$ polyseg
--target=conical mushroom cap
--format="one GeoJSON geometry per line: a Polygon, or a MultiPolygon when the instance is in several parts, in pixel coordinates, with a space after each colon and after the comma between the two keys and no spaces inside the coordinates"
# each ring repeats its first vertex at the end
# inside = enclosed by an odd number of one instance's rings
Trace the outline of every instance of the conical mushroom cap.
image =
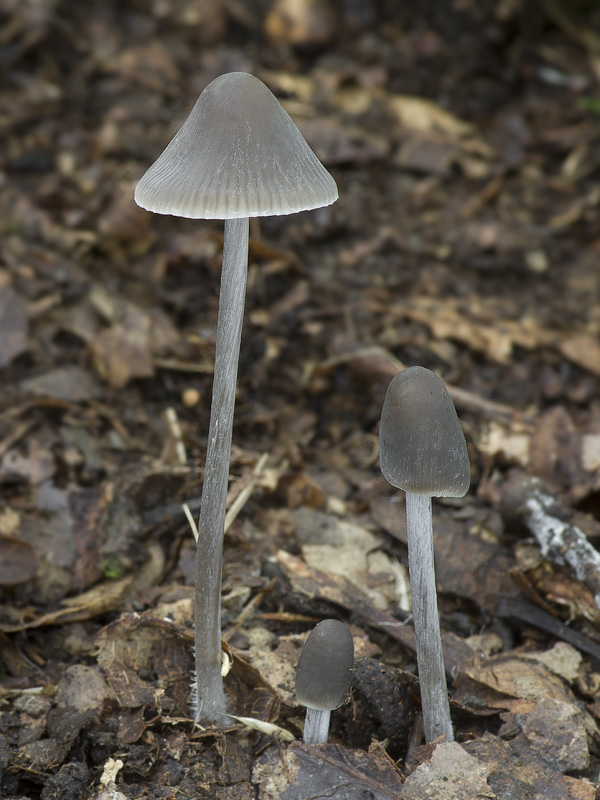
{"type": "Polygon", "coordinates": [[[394,377],[389,385],[383,407],[379,435],[381,472],[391,485],[412,493],[440,497],[461,497],[467,492],[470,482],[470,466],[465,439],[452,401],[442,381],[431,371],[418,365],[403,370],[394,377]]]}
{"type": "Polygon", "coordinates": [[[308,637],[301,653],[296,672],[296,694],[300,703],[306,707],[323,711],[336,709],[342,704],[350,681],[350,670],[352,666],[354,654],[352,637],[347,626],[338,620],[328,619],[317,624],[308,637]]]}
{"type": "Polygon", "coordinates": [[[268,88],[258,78],[246,73],[234,72],[219,76],[204,89],[187,119],[164,151],[139,181],[135,191],[135,200],[138,205],[152,212],[192,218],[221,219],[288,214],[329,205],[338,198],[337,185],[310,148],[294,123],[268,88]]]}

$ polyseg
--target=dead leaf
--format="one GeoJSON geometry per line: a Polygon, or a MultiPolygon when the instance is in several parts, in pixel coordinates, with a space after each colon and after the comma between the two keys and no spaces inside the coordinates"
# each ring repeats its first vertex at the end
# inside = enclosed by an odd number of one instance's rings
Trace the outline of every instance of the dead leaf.
{"type": "Polygon", "coordinates": [[[486,781],[493,767],[468,754],[457,742],[437,744],[430,760],[421,765],[407,778],[400,796],[403,800],[468,800],[488,798],[493,800],[497,797],[486,781]]]}
{"type": "Polygon", "coordinates": [[[597,787],[585,780],[581,780],[568,776],[557,774],[543,786],[538,787],[538,792],[532,800],[595,800],[597,797],[596,789],[597,787]]]}
{"type": "Polygon", "coordinates": [[[331,44],[338,31],[339,23],[332,3],[321,0],[275,0],[264,20],[264,31],[267,37],[274,46],[285,44],[295,47],[321,48],[331,44]]]}
{"type": "Polygon", "coordinates": [[[299,121],[299,128],[321,161],[327,166],[343,164],[364,165],[384,159],[388,155],[390,148],[389,141],[384,137],[363,129],[356,125],[345,125],[334,119],[327,119],[299,121]]]}
{"type": "Polygon", "coordinates": [[[131,304],[128,304],[125,314],[120,322],[99,333],[90,345],[96,368],[101,376],[107,380],[113,388],[122,388],[130,379],[152,377],[154,373],[151,345],[152,330],[149,316],[131,304]]]}
{"type": "Polygon", "coordinates": [[[1,535],[0,540],[0,586],[14,586],[29,580],[35,575],[38,567],[38,561],[34,550],[28,542],[20,538],[1,535]]]}
{"type": "Polygon", "coordinates": [[[534,704],[540,702],[547,697],[566,703],[573,703],[573,696],[562,680],[542,664],[528,661],[526,667],[522,657],[512,654],[498,654],[500,655],[479,659],[469,665],[463,664],[463,671],[472,678],[503,694],[529,701],[529,705],[521,705],[521,713],[532,709],[534,704]]]}
{"type": "Polygon", "coordinates": [[[572,646],[564,642],[557,642],[552,648],[546,651],[522,654],[524,658],[531,659],[543,664],[554,673],[562,677],[569,682],[576,681],[582,661],[581,653],[572,646]]]}
{"type": "Polygon", "coordinates": [[[8,365],[15,357],[24,352],[27,348],[28,325],[26,304],[23,298],[15,291],[5,286],[0,286],[0,368],[8,365]]]}
{"type": "Polygon", "coordinates": [[[550,489],[560,490],[565,488],[573,483],[573,469],[576,458],[578,439],[575,426],[571,417],[566,409],[562,406],[556,406],[546,410],[539,415],[531,438],[530,447],[531,471],[548,485],[550,489]]]}
{"type": "Polygon", "coordinates": [[[442,131],[453,137],[459,138],[471,135],[476,131],[471,124],[465,122],[432,101],[419,97],[397,94],[393,94],[386,97],[388,107],[402,126],[408,129],[424,132],[442,131]]]}
{"type": "Polygon", "coordinates": [[[301,544],[303,557],[307,564],[315,569],[332,574],[343,576],[359,588],[376,608],[386,611],[395,598],[396,574],[392,564],[385,554],[379,552],[380,544],[378,538],[361,526],[341,520],[336,516],[302,506],[293,513],[293,518],[296,525],[296,537],[301,544]]]}
{"type": "Polygon", "coordinates": [[[75,365],[70,365],[50,370],[37,376],[21,381],[21,388],[26,392],[39,396],[50,397],[75,403],[89,400],[98,396],[99,388],[91,373],[75,365]]]}
{"type": "Polygon", "coordinates": [[[545,344],[553,337],[533,321],[526,318],[519,321],[508,319],[493,300],[470,296],[467,310],[463,300],[446,298],[442,301],[432,297],[420,297],[412,298],[410,306],[395,306],[392,312],[418,321],[428,326],[436,338],[458,340],[473,350],[483,352],[491,359],[502,364],[509,363],[515,345],[528,349],[545,344]],[[496,324],[490,325],[490,319],[494,319],[496,324]]]}
{"type": "Polygon", "coordinates": [[[180,80],[180,71],[175,61],[167,48],[161,41],[155,39],[146,44],[136,45],[132,43],[129,47],[125,48],[114,58],[105,60],[103,66],[108,71],[115,71],[130,81],[138,83],[143,86],[164,94],[173,95],[180,80]]]}
{"type": "Polygon", "coordinates": [[[140,674],[156,675],[167,693],[176,701],[180,709],[186,708],[189,698],[189,687],[192,664],[187,643],[172,623],[149,615],[125,614],[121,618],[102,629],[95,638],[99,650],[97,659],[122,706],[132,708],[156,702],[158,687],[154,682],[140,678],[140,674]]]}
{"type": "Polygon", "coordinates": [[[273,647],[273,636],[263,627],[252,627],[246,631],[249,643],[247,658],[253,668],[271,685],[276,687],[275,692],[282,702],[292,706],[296,703],[294,689],[296,664],[300,653],[300,644],[297,637],[281,637],[277,647],[273,647]]]}
{"type": "Polygon", "coordinates": [[[600,378],[600,349],[599,332],[594,333],[581,333],[558,341],[557,346],[558,350],[568,359],[582,368],[590,372],[600,378]]]}
{"type": "Polygon", "coordinates": [[[49,480],[54,474],[56,470],[55,458],[50,448],[55,444],[54,437],[49,431],[44,431],[38,435],[29,437],[26,444],[26,448],[19,446],[7,451],[0,462],[0,479],[7,481],[13,481],[19,478],[27,481],[33,485],[39,485],[49,480]]]}
{"type": "Polygon", "coordinates": [[[394,162],[402,168],[425,174],[446,175],[459,156],[459,149],[453,140],[437,135],[419,133],[418,135],[404,137],[404,140],[394,158],[394,162]]]}
{"type": "Polygon", "coordinates": [[[68,707],[79,712],[94,711],[100,714],[106,701],[115,701],[115,696],[98,670],[82,664],[74,664],[66,669],[59,681],[57,689],[56,704],[61,707],[68,707]]]}
{"type": "Polygon", "coordinates": [[[573,702],[566,703],[552,698],[543,698],[528,715],[522,726],[523,733],[534,750],[559,773],[585,769],[589,761],[587,735],[581,712],[573,702]]]}
{"type": "Polygon", "coordinates": [[[277,685],[277,673],[271,673],[267,670],[260,670],[246,660],[242,658],[234,651],[229,652],[234,661],[231,671],[227,677],[227,690],[230,696],[235,698],[235,708],[245,716],[271,723],[275,722],[278,718],[281,706],[280,693],[271,685],[271,681],[277,685]]]}
{"type": "MultiPolygon", "coordinates": [[[[280,549],[275,557],[292,585],[293,590],[303,598],[326,601],[342,607],[361,618],[365,624],[375,627],[400,643],[414,653],[415,649],[414,629],[390,614],[374,607],[365,594],[344,577],[318,571],[311,568],[300,559],[280,549]]],[[[474,654],[470,647],[462,640],[452,633],[442,632],[442,639],[446,672],[451,675],[465,662],[471,662],[474,654]]]]}
{"type": "Polygon", "coordinates": [[[502,792],[501,796],[511,800],[519,800],[533,796],[536,787],[543,784],[556,773],[530,746],[526,738],[520,733],[518,724],[513,723],[506,735],[514,737],[507,741],[487,732],[481,737],[464,744],[463,748],[481,764],[485,764],[489,771],[488,780],[491,787],[498,786],[502,792]]]}
{"type": "Polygon", "coordinates": [[[305,472],[300,473],[288,473],[280,478],[278,485],[278,492],[282,497],[287,508],[295,509],[301,507],[309,507],[313,509],[323,508],[326,502],[324,494],[316,483],[305,472]]]}
{"type": "Polygon", "coordinates": [[[493,420],[483,426],[479,442],[479,448],[481,452],[493,457],[501,463],[507,465],[518,465],[522,467],[527,467],[530,461],[531,427],[520,422],[499,422],[493,420]]]}
{"type": "MultiPolygon", "coordinates": [[[[514,594],[515,590],[507,574],[513,559],[498,543],[486,540],[476,532],[465,528],[464,520],[455,518],[450,510],[435,506],[433,510],[434,528],[434,543],[437,585],[445,592],[467,598],[492,612],[496,609],[500,597],[514,594]]],[[[396,539],[406,544],[406,520],[403,496],[393,495],[389,497],[378,498],[371,503],[371,514],[374,520],[396,539]]]]}
{"type": "MultiPolygon", "coordinates": [[[[146,705],[136,705],[132,708],[125,707],[118,718],[117,741],[119,745],[125,745],[137,742],[152,722],[146,719],[146,705]]],[[[149,703],[158,698],[158,694],[150,693],[146,685],[139,693],[138,699],[142,699],[147,698],[149,703]]],[[[134,678],[134,683],[139,690],[141,682],[139,678],[134,678]]]]}
{"type": "Polygon", "coordinates": [[[133,577],[129,576],[119,581],[106,581],[90,590],[71,598],[67,598],[62,601],[63,607],[59,609],[18,624],[12,624],[0,623],[0,630],[10,633],[68,622],[87,620],[99,615],[121,608],[123,600],[133,581],[133,577]]]}
{"type": "Polygon", "coordinates": [[[377,800],[397,800],[402,796],[402,774],[380,745],[374,743],[367,753],[358,750],[354,751],[337,745],[325,745],[317,747],[308,747],[296,742],[286,752],[285,759],[293,778],[286,789],[280,794],[281,800],[303,800],[325,796],[330,800],[357,800],[367,797],[377,800]]]}

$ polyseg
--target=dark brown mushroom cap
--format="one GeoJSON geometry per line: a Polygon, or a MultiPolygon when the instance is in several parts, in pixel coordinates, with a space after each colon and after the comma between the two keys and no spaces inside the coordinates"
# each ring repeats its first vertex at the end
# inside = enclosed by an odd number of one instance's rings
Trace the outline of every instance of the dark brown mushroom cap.
{"type": "Polygon", "coordinates": [[[439,497],[461,497],[467,492],[470,482],[470,466],[465,439],[452,401],[442,381],[431,371],[418,365],[403,370],[393,378],[388,388],[382,412],[379,437],[381,471],[389,484],[408,492],[439,497]]]}
{"type": "Polygon", "coordinates": [[[306,707],[321,710],[334,710],[342,704],[350,682],[350,672],[353,662],[353,641],[349,630],[345,624],[337,620],[327,619],[317,624],[308,637],[301,653],[296,672],[296,694],[300,703],[306,707]]]}
{"type": "Polygon", "coordinates": [[[287,214],[329,205],[339,197],[335,181],[319,161],[292,120],[269,89],[255,76],[240,71],[219,76],[204,89],[186,121],[161,155],[140,180],[135,191],[135,203],[150,211],[190,218],[221,219],[287,214]]]}

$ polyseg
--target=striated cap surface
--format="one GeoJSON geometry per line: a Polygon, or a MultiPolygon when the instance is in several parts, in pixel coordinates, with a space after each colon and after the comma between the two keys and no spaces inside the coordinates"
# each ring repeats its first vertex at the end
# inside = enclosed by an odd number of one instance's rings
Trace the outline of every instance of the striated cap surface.
{"type": "Polygon", "coordinates": [[[333,710],[342,705],[350,680],[350,670],[352,666],[354,654],[352,637],[347,626],[338,620],[328,619],[317,624],[308,637],[301,653],[296,672],[296,694],[300,703],[306,707],[321,710],[333,710]]]}
{"type": "Polygon", "coordinates": [[[418,365],[404,369],[393,378],[388,388],[382,412],[379,437],[381,471],[389,484],[408,492],[439,497],[461,497],[467,492],[470,482],[470,466],[465,439],[452,401],[442,381],[431,371],[418,365]]]}
{"type": "Polygon", "coordinates": [[[137,204],[152,212],[192,218],[220,219],[287,214],[329,205],[339,197],[335,181],[319,161],[292,120],[269,89],[256,77],[247,73],[234,72],[219,76],[204,89],[187,119],[164,151],[137,184],[134,197],[137,204]]]}

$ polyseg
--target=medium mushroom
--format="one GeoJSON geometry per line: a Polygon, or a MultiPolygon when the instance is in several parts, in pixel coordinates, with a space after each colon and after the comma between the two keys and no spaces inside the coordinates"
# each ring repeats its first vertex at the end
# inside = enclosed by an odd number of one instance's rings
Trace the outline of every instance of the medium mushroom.
{"type": "Polygon", "coordinates": [[[454,739],[443,660],[435,580],[431,497],[462,497],[468,491],[470,480],[470,466],[465,439],[452,401],[442,381],[431,371],[418,365],[403,370],[394,377],[389,385],[383,407],[379,435],[381,472],[391,485],[406,491],[406,509],[408,556],[418,667],[426,742],[444,734],[449,742],[454,739]]]}
{"type": "Polygon", "coordinates": [[[352,637],[348,628],[344,623],[334,619],[326,619],[316,625],[307,638],[301,653],[296,672],[296,694],[299,702],[307,708],[303,740],[308,746],[327,743],[331,711],[341,706],[350,682],[350,672],[354,657],[352,637]]]}
{"type": "Polygon", "coordinates": [[[195,586],[195,644],[197,699],[196,717],[218,718],[227,708],[221,673],[220,606],[223,541],[235,395],[247,276],[249,216],[283,215],[332,204],[338,197],[336,184],[269,89],[257,77],[236,71],[216,78],[204,89],[186,121],[157,160],[142,177],[135,190],[136,203],[152,212],[192,218],[225,219],[224,241],[210,425],[198,533],[195,586]]]}

